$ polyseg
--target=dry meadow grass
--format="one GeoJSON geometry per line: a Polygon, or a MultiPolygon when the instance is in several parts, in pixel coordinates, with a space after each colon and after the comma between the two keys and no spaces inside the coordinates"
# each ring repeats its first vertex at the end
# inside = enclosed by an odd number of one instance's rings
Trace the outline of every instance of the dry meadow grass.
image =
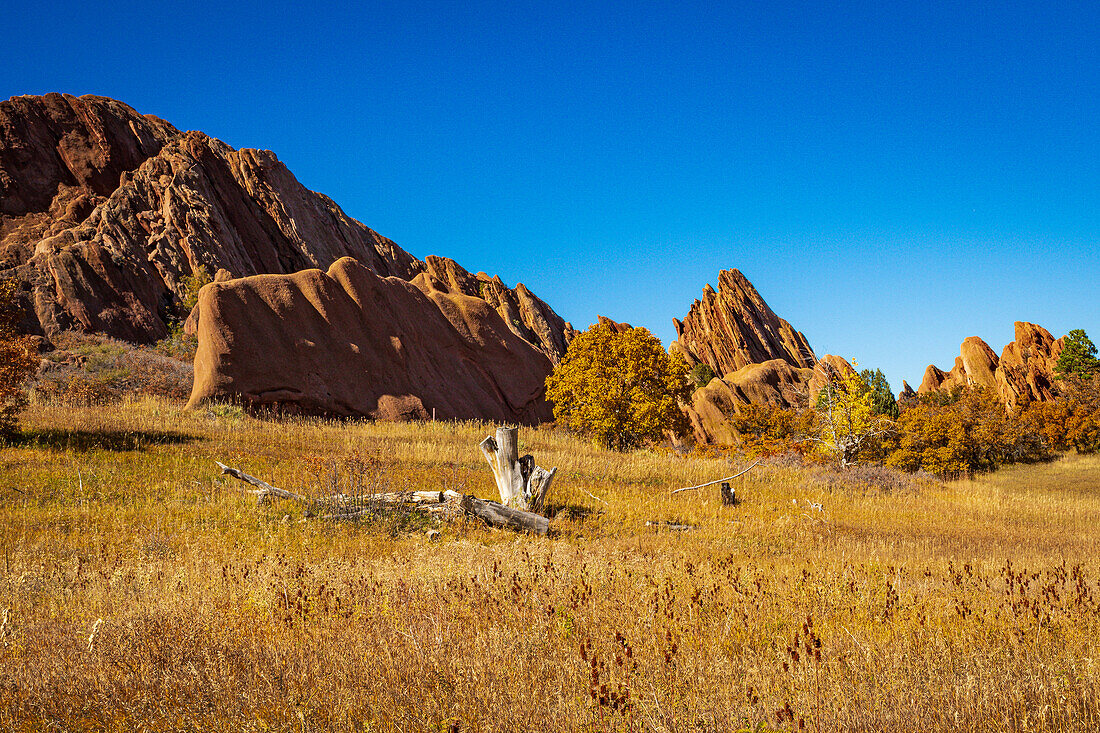
{"type": "Polygon", "coordinates": [[[0,453],[0,730],[422,731],[633,730],[1083,731],[1100,729],[1100,457],[1071,457],[946,485],[902,479],[873,470],[846,474],[774,462],[750,472],[737,487],[741,504],[723,508],[715,488],[669,496],[669,490],[735,472],[739,460],[659,452],[609,453],[550,429],[522,431],[520,445],[542,465],[561,467],[551,495],[553,537],[538,539],[463,523],[441,526],[442,538],[431,543],[416,521],[395,516],[367,526],[299,522],[300,508],[286,503],[258,507],[218,473],[215,458],[282,486],[322,492],[334,481],[360,480],[364,489],[457,489],[493,498],[492,479],[475,446],[490,426],[473,424],[385,424],[255,420],[230,409],[184,413],[176,402],[148,398],[102,408],[33,405],[23,418],[25,439],[0,453]],[[692,531],[673,531],[646,521],[696,524],[692,531]]]}

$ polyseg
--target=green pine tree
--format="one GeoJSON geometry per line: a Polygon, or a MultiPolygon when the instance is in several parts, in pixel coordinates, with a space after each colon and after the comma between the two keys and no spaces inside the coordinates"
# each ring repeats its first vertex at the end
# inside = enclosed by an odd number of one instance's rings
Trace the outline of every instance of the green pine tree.
{"type": "Polygon", "coordinates": [[[1064,346],[1055,368],[1056,372],[1062,376],[1074,376],[1084,378],[1088,378],[1100,371],[1100,360],[1096,359],[1097,349],[1083,329],[1075,329],[1070,331],[1066,337],[1064,346]]]}

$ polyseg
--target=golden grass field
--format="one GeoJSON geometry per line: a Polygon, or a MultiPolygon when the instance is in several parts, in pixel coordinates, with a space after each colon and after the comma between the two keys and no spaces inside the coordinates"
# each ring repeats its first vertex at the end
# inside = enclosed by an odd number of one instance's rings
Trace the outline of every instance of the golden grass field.
{"type": "Polygon", "coordinates": [[[1100,456],[1070,457],[944,485],[894,477],[884,487],[874,471],[844,473],[776,461],[735,481],[741,504],[721,507],[716,486],[671,496],[669,490],[733,474],[743,459],[649,451],[615,455],[553,429],[522,430],[520,447],[559,472],[549,498],[556,511],[550,538],[535,538],[461,522],[441,525],[442,537],[429,542],[423,521],[394,517],[365,526],[301,520],[301,507],[285,502],[259,506],[213,464],[217,459],[283,487],[323,495],[333,483],[361,482],[363,490],[456,489],[495,499],[491,475],[476,447],[490,425],[339,423],[311,420],[261,421],[228,409],[187,413],[175,402],[146,399],[98,408],[34,405],[23,415],[24,439],[0,454],[0,730],[316,731],[724,731],[743,730],[880,731],[1092,731],[1100,727],[1100,456]],[[678,532],[646,521],[697,525],[678,532]]]}

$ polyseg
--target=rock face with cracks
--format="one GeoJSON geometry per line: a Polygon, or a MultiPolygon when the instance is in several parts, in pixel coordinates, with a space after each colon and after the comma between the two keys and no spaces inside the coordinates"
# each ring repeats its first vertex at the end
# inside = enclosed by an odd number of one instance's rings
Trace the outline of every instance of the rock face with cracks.
{"type": "Polygon", "coordinates": [[[558,361],[572,337],[572,328],[521,284],[512,289],[484,274],[472,276],[451,260],[435,257],[424,263],[347,214],[327,196],[306,189],[270,150],[235,149],[200,132],[182,132],[159,118],[140,114],[123,103],[103,97],[53,94],[12,98],[0,103],[0,278],[16,278],[30,316],[23,329],[49,337],[70,329],[94,332],[144,344],[167,336],[171,325],[188,314],[180,312],[187,279],[201,269],[222,279],[328,267],[341,257],[350,257],[379,275],[411,280],[422,274],[438,289],[482,298],[501,315],[510,330],[558,361]]]}
{"type": "Polygon", "coordinates": [[[182,132],[166,122],[104,97],[51,94],[0,101],[0,279],[16,279],[28,316],[21,328],[49,338],[70,330],[94,332],[141,344],[161,339],[186,315],[185,331],[200,337],[195,399],[225,397],[306,412],[405,417],[459,417],[531,422],[550,417],[541,384],[574,335],[573,328],[521,283],[510,289],[497,277],[471,274],[447,258],[419,259],[351,217],[327,196],[306,189],[270,150],[235,149],[198,131],[182,132]],[[204,270],[216,281],[189,316],[181,307],[195,275],[204,270]],[[353,338],[343,338],[344,316],[357,326],[353,338]],[[313,350],[309,343],[325,344],[329,353],[313,350]],[[268,274],[283,280],[253,279],[268,274]]]}
{"type": "Polygon", "coordinates": [[[34,315],[26,329],[50,336],[69,329],[92,331],[135,342],[149,342],[165,336],[178,313],[183,278],[204,268],[211,274],[221,268],[238,277],[261,273],[287,273],[311,267],[326,267],[341,256],[353,256],[382,275],[413,276],[424,266],[400,247],[349,217],[329,198],[304,188],[271,151],[235,149],[199,132],[182,133],[164,121],[143,117],[122,103],[101,97],[47,96],[14,98],[0,104],[0,184],[3,188],[3,274],[18,278],[34,315]]]}
{"type": "Polygon", "coordinates": [[[708,285],[682,322],[674,319],[677,337],[670,347],[670,353],[680,353],[690,365],[705,364],[718,376],[693,394],[692,403],[686,410],[697,440],[714,443],[732,443],[738,440],[728,421],[743,405],[754,404],[793,407],[807,402],[818,361],[805,336],[775,314],[744,275],[735,269],[719,273],[717,290],[708,285]]]}
{"type": "Polygon", "coordinates": [[[719,275],[717,291],[707,284],[701,299],[695,301],[682,322],[674,319],[677,337],[669,350],[681,353],[690,364],[705,363],[718,375],[730,374],[749,364],[759,364],[775,359],[784,361],[796,368],[812,368],[817,359],[805,336],[775,314],[745,276],[734,269],[722,271],[719,275]]]}

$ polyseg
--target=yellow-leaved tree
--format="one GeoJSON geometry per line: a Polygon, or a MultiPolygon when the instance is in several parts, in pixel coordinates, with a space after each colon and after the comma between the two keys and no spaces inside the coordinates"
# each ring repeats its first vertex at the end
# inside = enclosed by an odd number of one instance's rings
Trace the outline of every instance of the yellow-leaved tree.
{"type": "Polygon", "coordinates": [[[17,326],[20,315],[17,298],[17,283],[13,280],[0,281],[0,440],[10,439],[16,432],[18,414],[26,404],[25,381],[35,373],[39,365],[39,360],[33,339],[18,333],[17,326]]]}
{"type": "Polygon", "coordinates": [[[830,453],[836,456],[844,467],[881,450],[881,438],[889,432],[892,424],[888,416],[878,414],[875,408],[875,394],[866,377],[852,369],[839,370],[830,364],[822,362],[828,378],[827,384],[818,395],[817,406],[820,428],[818,442],[830,453]]]}
{"type": "Polygon", "coordinates": [[[547,397],[553,402],[555,419],[577,432],[590,436],[602,447],[627,450],[664,437],[665,431],[683,435],[689,425],[679,405],[690,400],[691,384],[687,381],[688,365],[680,354],[668,355],[659,340],[643,328],[620,330],[610,323],[602,323],[591,327],[571,342],[561,362],[547,379],[547,397]]]}

